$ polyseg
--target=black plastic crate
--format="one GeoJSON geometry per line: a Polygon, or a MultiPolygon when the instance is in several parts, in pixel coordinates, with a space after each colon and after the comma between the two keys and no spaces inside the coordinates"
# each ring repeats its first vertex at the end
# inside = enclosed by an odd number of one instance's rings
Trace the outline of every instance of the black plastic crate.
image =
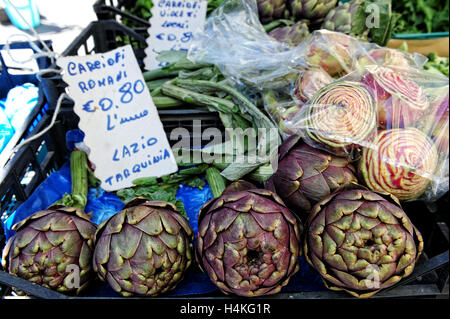
{"type": "Polygon", "coordinates": [[[129,26],[133,28],[137,32],[147,37],[148,35],[147,31],[150,26],[149,20],[142,19],[144,18],[128,13],[127,9],[133,8],[137,1],[131,0],[97,0],[93,7],[99,21],[108,20],[115,20],[122,23],[126,20],[129,22],[129,26]]]}
{"type": "MultiPolygon", "coordinates": [[[[5,98],[9,90],[19,85],[26,83],[32,83],[39,87],[39,94],[38,101],[21,126],[15,128],[15,134],[0,155],[0,162],[1,166],[0,175],[0,209],[2,214],[12,209],[17,201],[24,200],[27,196],[25,190],[29,183],[30,179],[33,174],[28,171],[20,171],[20,165],[16,166],[16,161],[23,157],[21,154],[22,150],[12,155],[12,151],[14,147],[28,137],[41,130],[42,125],[41,122],[46,116],[50,109],[44,93],[44,89],[40,84],[35,74],[30,73],[10,74],[10,66],[6,65],[4,60],[0,55],[0,64],[1,68],[0,77],[0,98],[5,98]]],[[[20,49],[32,49],[35,54],[36,52],[28,43],[14,43],[10,45],[11,50],[20,49]]],[[[45,57],[36,59],[39,69],[43,69],[49,67],[51,61],[45,57]]],[[[42,48],[42,44],[35,42],[36,47],[42,48]]],[[[46,41],[46,45],[51,48],[51,41],[46,41]]],[[[0,44],[0,50],[4,50],[4,46],[0,44]]],[[[27,163],[32,164],[31,160],[27,159],[27,163]]],[[[41,158],[43,153],[40,153],[41,158]]]]}
{"type": "Polygon", "coordinates": [[[97,21],[91,22],[67,48],[62,54],[62,56],[85,55],[93,53],[103,53],[117,48],[126,44],[131,44],[139,64],[142,70],[144,69],[144,63],[146,43],[146,37],[132,29],[125,26],[114,20],[106,20],[104,21],[97,21]]]}
{"type": "MultiPolygon", "coordinates": [[[[137,45],[146,45],[145,38],[134,30],[123,25],[113,20],[95,21],[88,26],[81,33],[68,47],[61,56],[86,55],[97,53],[103,53],[117,48],[122,45],[118,39],[122,39],[126,36],[132,39],[133,49],[140,67],[144,70],[144,63],[145,53],[143,48],[136,48],[137,45]]],[[[202,146],[208,144],[208,140],[202,140],[200,136],[194,136],[197,129],[194,129],[195,121],[201,121],[201,131],[211,128],[217,128],[224,133],[224,128],[218,113],[187,106],[181,109],[176,108],[163,110],[158,111],[166,132],[169,138],[173,129],[180,128],[186,128],[189,132],[192,146],[195,138],[196,145],[200,142],[202,146]]],[[[52,87],[52,100],[56,102],[57,96],[65,91],[66,85],[62,80],[60,75],[52,75],[43,80],[48,84],[49,92],[52,87]]],[[[115,1],[116,3],[125,5],[125,1],[115,1]]],[[[97,4],[106,2],[104,1],[98,1],[97,4]]],[[[176,140],[171,143],[172,145],[177,142],[176,140]]]]}

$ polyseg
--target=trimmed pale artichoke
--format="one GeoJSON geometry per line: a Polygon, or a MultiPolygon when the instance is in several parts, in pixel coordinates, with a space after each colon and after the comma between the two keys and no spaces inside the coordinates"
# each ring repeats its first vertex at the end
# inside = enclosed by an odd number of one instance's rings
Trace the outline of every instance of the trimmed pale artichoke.
{"type": "Polygon", "coordinates": [[[369,51],[367,55],[364,55],[359,58],[358,62],[361,67],[364,67],[370,65],[390,66],[407,68],[414,65],[401,51],[393,49],[385,48],[379,48],[381,49],[376,49],[369,51]]]}
{"type": "Polygon", "coordinates": [[[257,3],[260,21],[264,24],[269,23],[275,20],[280,19],[288,18],[289,12],[287,9],[286,2],[285,0],[257,0],[257,3]]]}
{"type": "Polygon", "coordinates": [[[387,192],[404,201],[417,199],[425,190],[429,184],[438,164],[438,154],[434,143],[418,129],[412,128],[407,129],[394,129],[379,132],[374,149],[369,148],[363,149],[363,154],[359,163],[359,173],[362,179],[369,188],[375,191],[387,192]]]}
{"type": "Polygon", "coordinates": [[[378,125],[382,128],[386,129],[395,128],[404,128],[413,124],[418,120],[423,117],[430,104],[429,103],[427,97],[422,88],[414,81],[410,79],[406,73],[399,69],[395,69],[387,67],[380,67],[371,65],[365,68],[370,72],[363,77],[363,83],[372,88],[377,93],[378,107],[378,125]]]}
{"type": "Polygon", "coordinates": [[[90,220],[88,216],[78,209],[65,207],[61,205],[54,205],[43,211],[38,212],[12,227],[18,232],[8,240],[3,252],[2,266],[12,274],[48,288],[64,293],[80,293],[88,284],[92,273],[92,255],[94,248],[93,242],[96,226],[90,220]]]}
{"type": "Polygon", "coordinates": [[[356,82],[346,81],[338,81],[330,84],[324,87],[316,93],[309,103],[306,118],[306,134],[314,143],[318,143],[320,147],[338,156],[349,156],[354,158],[358,156],[360,146],[366,146],[371,145],[372,141],[376,136],[376,113],[375,100],[372,94],[366,87],[366,86],[356,82]]]}
{"type": "Polygon", "coordinates": [[[307,260],[320,274],[326,286],[332,290],[343,290],[357,297],[370,297],[382,289],[390,287],[412,273],[416,263],[423,249],[423,240],[421,235],[404,212],[395,197],[383,197],[379,194],[364,190],[355,189],[338,192],[331,195],[317,204],[310,213],[306,238],[304,242],[304,249],[307,260]]]}
{"type": "Polygon", "coordinates": [[[310,35],[309,29],[307,23],[301,21],[289,26],[280,27],[269,32],[269,35],[276,39],[277,41],[289,44],[291,46],[296,46],[300,44],[304,39],[310,35]]]}
{"type": "Polygon", "coordinates": [[[280,146],[279,153],[279,159],[278,169],[275,173],[268,181],[266,187],[278,194],[291,209],[299,215],[301,213],[308,213],[314,204],[329,195],[336,190],[353,182],[357,182],[355,175],[356,171],[347,158],[338,157],[317,149],[311,147],[303,142],[299,136],[291,136],[280,146]]]}
{"type": "Polygon", "coordinates": [[[351,72],[355,69],[356,61],[352,56],[352,54],[354,43],[350,37],[341,33],[326,31],[320,31],[313,38],[309,46],[307,56],[307,62],[313,66],[322,68],[325,71],[331,76],[340,76],[351,72]]]}
{"type": "Polygon", "coordinates": [[[210,201],[203,206],[199,214],[199,228],[197,240],[196,258],[203,271],[207,273],[213,283],[217,285],[221,291],[227,294],[232,293],[240,296],[253,297],[274,294],[280,291],[288,282],[291,276],[299,270],[297,259],[300,253],[301,222],[285,207],[281,199],[275,194],[269,190],[253,189],[244,190],[238,185],[242,182],[238,182],[231,185],[220,198],[210,201]]]}
{"type": "Polygon", "coordinates": [[[323,19],[337,4],[338,0],[288,0],[289,8],[291,14],[295,19],[308,18],[306,19],[316,20],[323,19]]]}
{"type": "Polygon", "coordinates": [[[165,202],[149,201],[143,198],[136,198],[128,203],[123,210],[100,225],[95,236],[94,269],[99,275],[102,280],[106,280],[115,291],[125,296],[139,295],[146,296],[155,296],[173,289],[182,279],[186,270],[190,266],[192,259],[191,249],[193,238],[193,232],[188,222],[178,211],[175,205],[165,202]]]}
{"type": "Polygon", "coordinates": [[[318,91],[323,87],[331,83],[333,79],[330,75],[321,69],[313,68],[306,71],[299,76],[296,82],[294,92],[295,95],[301,103],[307,103],[314,95],[318,91]]]}

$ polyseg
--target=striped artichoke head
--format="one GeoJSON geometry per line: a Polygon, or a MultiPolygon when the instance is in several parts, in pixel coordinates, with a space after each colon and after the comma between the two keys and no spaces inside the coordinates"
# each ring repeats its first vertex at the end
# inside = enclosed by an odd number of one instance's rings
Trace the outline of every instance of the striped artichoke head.
{"type": "Polygon", "coordinates": [[[278,194],[291,209],[299,215],[302,215],[309,212],[314,204],[326,197],[338,189],[347,185],[353,182],[357,182],[355,175],[355,170],[347,158],[338,157],[323,151],[311,147],[302,141],[299,136],[290,136],[281,146],[279,152],[279,160],[278,169],[272,177],[267,182],[267,188],[278,194]]]}
{"type": "Polygon", "coordinates": [[[118,213],[100,225],[95,237],[94,268],[102,280],[106,280],[113,289],[124,296],[140,295],[145,296],[155,296],[175,288],[182,279],[186,270],[190,266],[192,259],[191,251],[193,238],[193,232],[187,220],[181,215],[173,203],[150,201],[143,198],[136,198],[131,201],[118,213]]]}
{"type": "Polygon", "coordinates": [[[8,240],[3,252],[2,265],[9,273],[28,280],[32,282],[62,293],[79,294],[88,284],[92,274],[92,255],[94,248],[93,240],[96,229],[95,224],[91,223],[89,217],[79,209],[71,208],[60,205],[53,205],[46,210],[38,212],[12,227],[16,231],[15,235],[8,240]]]}
{"type": "Polygon", "coordinates": [[[429,108],[430,104],[426,95],[422,87],[409,77],[406,70],[402,69],[387,67],[381,67],[372,65],[365,68],[369,71],[363,78],[362,82],[375,91],[377,96],[377,110],[378,124],[382,129],[399,128],[404,128],[412,125],[424,116],[429,108]]]}
{"type": "Polygon", "coordinates": [[[370,297],[382,289],[390,287],[411,274],[423,248],[423,240],[421,235],[404,212],[396,198],[360,189],[337,192],[324,199],[313,208],[309,217],[306,237],[304,243],[304,249],[307,260],[320,274],[326,286],[332,290],[343,290],[357,297],[370,297]]]}
{"type": "Polygon", "coordinates": [[[286,5],[286,0],[257,0],[257,4],[258,8],[259,18],[262,23],[265,24],[269,23],[275,20],[288,18],[289,12],[286,5]]]}
{"type": "Polygon", "coordinates": [[[336,7],[338,0],[289,0],[289,9],[292,16],[296,19],[304,18],[312,20],[319,20],[324,18],[332,9],[336,7]]]}
{"type": "Polygon", "coordinates": [[[268,34],[277,40],[277,41],[289,44],[291,46],[295,46],[299,45],[302,41],[310,35],[309,28],[307,22],[300,21],[292,25],[281,27],[274,29],[268,34]]]}
{"type": "Polygon", "coordinates": [[[372,145],[376,135],[376,111],[375,98],[372,91],[364,85],[358,82],[348,81],[338,81],[330,84],[319,90],[310,101],[307,106],[307,112],[304,126],[306,131],[307,138],[313,143],[317,145],[321,148],[338,156],[348,156],[353,159],[358,158],[361,146],[366,147],[372,145]]]}
{"type": "Polygon", "coordinates": [[[366,185],[371,189],[377,191],[387,192],[394,195],[399,199],[405,201],[416,199],[422,195],[432,180],[438,164],[438,152],[432,140],[419,130],[414,128],[406,129],[393,129],[379,132],[374,148],[365,148],[359,163],[359,174],[366,185]]]}
{"type": "Polygon", "coordinates": [[[227,294],[235,294],[240,296],[255,297],[277,293],[287,284],[291,276],[299,270],[297,259],[301,252],[300,248],[301,222],[285,206],[280,198],[271,191],[259,189],[247,189],[233,186],[233,191],[227,189],[222,196],[205,204],[199,212],[199,227],[197,241],[196,258],[203,271],[207,273],[213,283],[217,285],[221,291],[227,294]]]}

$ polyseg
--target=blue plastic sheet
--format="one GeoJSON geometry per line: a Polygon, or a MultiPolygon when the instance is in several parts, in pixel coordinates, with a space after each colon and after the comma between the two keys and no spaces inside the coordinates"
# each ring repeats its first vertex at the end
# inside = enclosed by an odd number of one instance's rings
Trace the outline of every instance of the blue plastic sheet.
{"type": "MultiPolygon", "coordinates": [[[[60,170],[50,175],[36,190],[8,219],[5,224],[5,232],[7,239],[15,233],[11,229],[12,225],[38,211],[46,208],[61,198],[64,193],[69,193],[71,189],[70,168],[68,161],[60,170]]],[[[99,224],[121,210],[124,205],[115,194],[92,188],[88,194],[88,203],[85,210],[91,216],[94,223],[99,224]]],[[[217,287],[211,282],[206,274],[202,273],[195,264],[187,273],[184,279],[175,290],[168,292],[165,296],[183,296],[207,294],[218,291],[217,287]]],[[[200,207],[214,197],[208,184],[202,190],[181,185],[177,194],[177,198],[183,201],[190,224],[196,235],[198,228],[197,218],[200,207]]],[[[300,271],[292,277],[288,285],[283,288],[282,292],[315,291],[321,291],[326,289],[320,279],[319,275],[312,270],[304,258],[299,257],[300,271]]],[[[87,296],[95,297],[99,296],[109,297],[120,296],[105,283],[98,283],[86,292],[87,296]]],[[[69,138],[71,146],[83,139],[80,134],[71,133],[69,138]]]]}

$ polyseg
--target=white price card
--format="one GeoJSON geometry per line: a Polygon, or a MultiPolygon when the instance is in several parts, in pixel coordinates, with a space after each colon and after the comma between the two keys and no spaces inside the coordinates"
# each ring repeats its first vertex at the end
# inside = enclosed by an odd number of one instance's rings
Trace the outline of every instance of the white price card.
{"type": "Polygon", "coordinates": [[[74,111],[80,118],[79,127],[85,134],[84,142],[90,149],[89,159],[95,166],[95,176],[101,180],[101,187],[107,191],[113,191],[133,186],[133,179],[144,177],[158,177],[178,171],[177,164],[169,144],[157,111],[145,82],[131,46],[128,45],[106,53],[84,56],[74,56],[58,58],[57,64],[63,71],[63,79],[68,85],[68,93],[75,102],[74,111]]]}
{"type": "Polygon", "coordinates": [[[149,36],[147,39],[146,57],[144,60],[145,66],[147,70],[153,70],[169,64],[165,61],[158,61],[156,58],[161,51],[171,51],[178,50],[187,51],[191,45],[195,32],[202,29],[205,23],[206,18],[207,0],[159,0],[154,2],[154,6],[151,11],[152,15],[149,21],[151,26],[148,30],[149,36]]]}

